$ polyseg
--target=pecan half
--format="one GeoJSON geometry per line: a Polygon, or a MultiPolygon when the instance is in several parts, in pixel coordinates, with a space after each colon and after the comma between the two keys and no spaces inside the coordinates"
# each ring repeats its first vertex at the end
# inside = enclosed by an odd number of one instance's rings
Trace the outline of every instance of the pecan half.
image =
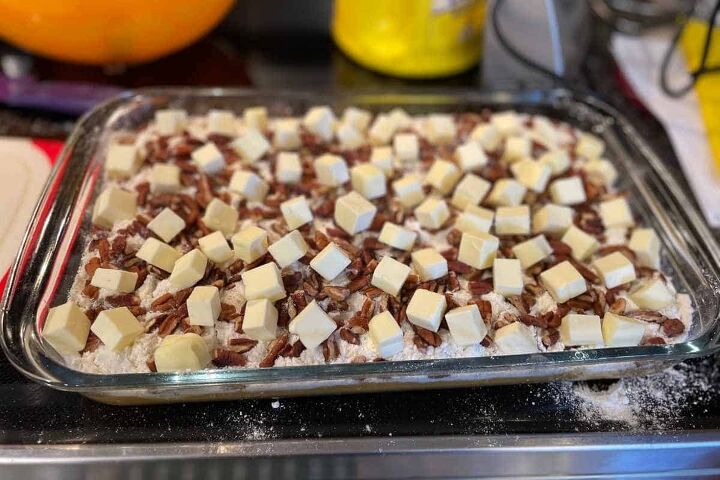
{"type": "Polygon", "coordinates": [[[259,368],[268,368],[273,366],[280,353],[288,342],[289,341],[289,337],[288,333],[283,333],[282,335],[271,342],[268,348],[266,355],[259,364],[259,368]]]}
{"type": "Polygon", "coordinates": [[[216,366],[220,367],[235,366],[244,366],[247,361],[243,354],[230,350],[220,348],[216,348],[212,353],[212,363],[216,366]]]}
{"type": "Polygon", "coordinates": [[[240,353],[244,353],[249,351],[257,345],[258,341],[253,339],[245,338],[233,338],[229,340],[229,349],[235,352],[240,353]]]}
{"type": "Polygon", "coordinates": [[[663,331],[667,336],[672,337],[681,334],[685,329],[684,323],[678,319],[667,319],[662,323],[662,327],[663,331]]]}
{"type": "Polygon", "coordinates": [[[346,342],[352,344],[356,345],[360,345],[361,343],[359,335],[353,333],[350,329],[346,328],[339,329],[339,337],[346,342]]]}
{"type": "Polygon", "coordinates": [[[322,343],[323,356],[326,362],[330,362],[336,359],[339,355],[339,349],[334,339],[330,337],[322,343]]]}

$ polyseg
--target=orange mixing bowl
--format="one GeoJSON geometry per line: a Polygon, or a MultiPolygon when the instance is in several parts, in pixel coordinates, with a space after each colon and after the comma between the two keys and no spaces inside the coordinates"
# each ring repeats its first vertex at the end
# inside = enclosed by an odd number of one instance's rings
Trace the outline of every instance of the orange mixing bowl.
{"type": "Polygon", "coordinates": [[[128,64],[146,62],[180,49],[194,42],[218,23],[230,8],[235,0],[0,0],[0,34],[5,40],[31,52],[63,61],[91,64],[128,64]]]}

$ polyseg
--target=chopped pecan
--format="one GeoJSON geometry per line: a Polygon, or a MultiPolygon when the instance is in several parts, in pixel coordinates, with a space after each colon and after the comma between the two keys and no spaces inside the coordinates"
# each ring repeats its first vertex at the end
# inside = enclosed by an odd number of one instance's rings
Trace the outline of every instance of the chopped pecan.
{"type": "Polygon", "coordinates": [[[376,287],[370,287],[366,289],[362,292],[368,297],[371,298],[375,298],[381,296],[384,292],[380,289],[376,287]]]}
{"type": "Polygon", "coordinates": [[[685,329],[684,323],[678,319],[666,319],[662,324],[663,331],[667,336],[672,337],[681,334],[685,329]]]}
{"type": "Polygon", "coordinates": [[[92,278],[96,270],[100,267],[101,263],[101,261],[99,257],[93,257],[89,259],[84,268],[89,277],[92,278]]]}
{"type": "Polygon", "coordinates": [[[471,272],[472,268],[466,264],[456,260],[448,260],[448,267],[449,271],[459,274],[465,274],[471,272]]]}
{"type": "Polygon", "coordinates": [[[430,330],[418,326],[413,324],[413,329],[416,335],[415,338],[419,338],[425,346],[429,346],[438,347],[442,344],[442,340],[439,334],[430,330]]]}
{"type": "Polygon", "coordinates": [[[140,300],[138,296],[129,292],[128,294],[121,294],[117,295],[109,296],[105,298],[106,303],[114,307],[135,306],[140,305],[140,300]]]}
{"type": "Polygon", "coordinates": [[[447,283],[448,290],[455,291],[460,289],[460,285],[456,272],[451,270],[448,274],[447,283]]]}
{"type": "Polygon", "coordinates": [[[612,313],[623,315],[625,313],[627,301],[623,298],[616,298],[610,306],[608,310],[612,313]]]}
{"type": "Polygon", "coordinates": [[[664,339],[660,337],[652,337],[647,339],[644,343],[646,345],[665,345],[666,343],[664,339]]]}
{"type": "Polygon", "coordinates": [[[642,321],[658,323],[663,324],[668,318],[659,312],[651,310],[638,310],[626,313],[624,314],[628,316],[642,321]]]}
{"type": "Polygon", "coordinates": [[[330,198],[323,201],[314,211],[317,216],[322,217],[330,217],[333,215],[335,207],[335,203],[334,199],[330,198]]]}
{"type": "Polygon", "coordinates": [[[487,280],[473,280],[469,282],[468,287],[470,291],[473,295],[478,296],[486,294],[492,291],[493,287],[491,281],[487,280]]]}
{"type": "Polygon", "coordinates": [[[87,338],[85,346],[81,352],[81,353],[92,352],[96,350],[102,343],[99,338],[93,333],[91,331],[87,338]]]}
{"type": "Polygon", "coordinates": [[[455,228],[453,228],[448,232],[446,237],[447,241],[450,245],[454,247],[458,247],[460,244],[462,233],[461,231],[455,228]]]}
{"type": "Polygon", "coordinates": [[[219,348],[215,348],[212,353],[212,363],[216,366],[220,367],[235,366],[244,366],[247,361],[243,354],[230,350],[219,348]]]}
{"type": "Polygon", "coordinates": [[[376,238],[374,237],[368,237],[363,240],[363,248],[371,250],[376,250],[384,248],[385,245],[376,238]]]}
{"type": "Polygon", "coordinates": [[[146,364],[148,368],[151,372],[157,372],[157,369],[156,364],[154,359],[148,359],[146,362],[146,364]]]}
{"type": "Polygon", "coordinates": [[[560,337],[559,331],[555,328],[549,328],[543,332],[541,336],[541,340],[544,346],[548,348],[557,343],[560,337]]]}
{"type": "Polygon", "coordinates": [[[339,228],[331,226],[330,226],[326,228],[326,234],[332,237],[336,237],[336,239],[349,239],[352,237],[343,230],[339,228]]]}
{"type": "Polygon", "coordinates": [[[169,302],[174,298],[172,293],[167,292],[169,293],[165,293],[156,299],[151,303],[151,308],[154,309],[164,304],[169,302]]]}
{"type": "Polygon", "coordinates": [[[367,275],[361,275],[347,284],[346,287],[351,293],[360,290],[368,285],[370,281],[370,277],[367,275]]]}
{"type": "Polygon", "coordinates": [[[251,350],[253,348],[258,344],[259,341],[248,338],[233,338],[229,340],[229,348],[233,351],[240,353],[244,353],[251,350]]]}
{"type": "MultiPolygon", "coordinates": [[[[306,290],[309,296],[314,296],[306,289],[304,290],[297,290],[291,294],[291,298],[294,304],[299,312],[307,306],[307,301],[305,297],[306,290]]],[[[317,295],[317,292],[314,294],[317,295]]]]}
{"type": "Polygon", "coordinates": [[[289,335],[285,332],[279,337],[272,341],[269,346],[266,355],[259,364],[259,368],[267,368],[273,366],[280,353],[288,342],[289,340],[289,335]]]}
{"type": "Polygon", "coordinates": [[[525,302],[522,296],[518,295],[514,295],[507,297],[507,301],[511,304],[522,314],[528,313],[528,307],[525,302]]]}
{"type": "Polygon", "coordinates": [[[100,258],[101,262],[105,263],[110,261],[110,244],[106,238],[101,238],[98,242],[98,251],[100,258]]]}
{"type": "Polygon", "coordinates": [[[322,349],[324,358],[326,362],[330,362],[338,358],[339,354],[339,349],[334,339],[331,337],[327,339],[322,343],[322,349]]]}
{"type": "Polygon", "coordinates": [[[324,286],[323,290],[330,298],[337,302],[344,301],[348,296],[350,292],[347,288],[340,287],[336,286],[324,286]]]}
{"type": "Polygon", "coordinates": [[[559,240],[551,239],[550,238],[549,243],[553,250],[553,254],[556,256],[565,257],[570,257],[572,252],[571,247],[565,243],[559,240]]]}
{"type": "Polygon", "coordinates": [[[538,316],[521,313],[519,316],[519,320],[523,323],[530,326],[536,326],[542,328],[547,328],[548,324],[547,321],[547,317],[543,316],[538,316]]]}
{"type": "Polygon", "coordinates": [[[362,355],[358,355],[351,358],[350,363],[354,364],[361,363],[366,363],[368,358],[362,355]]]}
{"type": "Polygon", "coordinates": [[[299,286],[302,281],[302,272],[297,271],[290,273],[282,273],[282,279],[284,287],[287,291],[293,291],[299,286]]]}
{"type": "Polygon", "coordinates": [[[361,344],[359,336],[351,331],[351,330],[347,328],[343,328],[339,330],[339,337],[346,342],[352,344],[357,345],[361,344]]]}

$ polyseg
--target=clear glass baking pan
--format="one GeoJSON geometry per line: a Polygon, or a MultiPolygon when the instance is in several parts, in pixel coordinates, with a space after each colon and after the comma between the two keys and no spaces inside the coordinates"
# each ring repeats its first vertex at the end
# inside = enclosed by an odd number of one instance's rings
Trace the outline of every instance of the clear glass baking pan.
{"type": "Polygon", "coordinates": [[[700,216],[666,168],[634,130],[616,111],[594,98],[578,96],[563,90],[516,93],[495,93],[349,94],[329,95],[223,89],[156,89],[128,92],[100,106],[81,119],[62,152],[38,204],[9,279],[0,318],[3,350],[12,364],[26,376],[49,387],[76,392],[106,403],[159,403],[251,397],[431,388],[543,381],[608,378],[653,373],[690,357],[709,354],[717,348],[720,329],[720,250],[700,216]],[[685,342],[668,345],[594,349],[525,355],[253,369],[220,369],[178,374],[158,373],[111,375],[87,374],[67,368],[55,352],[40,341],[38,319],[45,316],[49,307],[64,301],[80,262],[80,255],[90,224],[89,208],[101,182],[102,158],[97,153],[110,133],[143,127],[159,108],[179,107],[197,115],[219,107],[240,111],[247,106],[266,105],[273,115],[301,114],[309,106],[328,103],[339,110],[351,104],[382,112],[398,105],[412,113],[445,111],[452,112],[510,109],[557,118],[600,135],[607,144],[607,155],[620,172],[621,188],[628,190],[635,213],[644,223],[656,229],[664,246],[663,270],[671,275],[678,290],[689,293],[695,309],[693,323],[685,342]]]}

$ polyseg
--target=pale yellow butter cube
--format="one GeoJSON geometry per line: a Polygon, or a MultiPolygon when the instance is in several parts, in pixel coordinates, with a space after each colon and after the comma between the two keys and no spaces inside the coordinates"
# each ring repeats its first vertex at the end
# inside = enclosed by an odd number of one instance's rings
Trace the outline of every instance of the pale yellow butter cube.
{"type": "Polygon", "coordinates": [[[351,124],[341,123],[337,129],[336,134],[340,147],[344,149],[354,149],[363,145],[365,140],[362,133],[351,124]]]}
{"type": "Polygon", "coordinates": [[[499,131],[495,125],[491,123],[480,124],[475,127],[470,134],[470,138],[477,143],[486,151],[494,151],[501,145],[502,137],[499,131]]]}
{"type": "Polygon", "coordinates": [[[463,346],[473,345],[481,342],[486,336],[488,332],[487,328],[483,320],[478,307],[475,303],[453,309],[445,313],[445,319],[451,334],[456,344],[463,346]]]}
{"type": "Polygon", "coordinates": [[[421,179],[414,175],[409,174],[392,183],[393,190],[398,201],[404,206],[408,208],[411,208],[421,203],[425,196],[422,185],[421,179]]]}
{"type": "Polygon", "coordinates": [[[371,281],[371,285],[376,287],[393,296],[397,296],[411,271],[410,267],[388,256],[384,256],[378,264],[373,273],[371,281]]]}
{"type": "Polygon", "coordinates": [[[572,256],[578,260],[582,261],[588,258],[600,248],[600,244],[595,237],[590,235],[573,224],[565,233],[562,238],[561,241],[570,247],[572,256]]]}
{"type": "Polygon", "coordinates": [[[387,359],[402,351],[404,347],[403,333],[397,322],[389,311],[387,310],[372,317],[369,323],[369,334],[371,342],[378,356],[387,359]]]}
{"type": "Polygon", "coordinates": [[[208,112],[207,119],[207,128],[209,133],[219,134],[224,136],[231,137],[236,134],[236,119],[235,115],[232,111],[226,110],[212,109],[208,112]]]}
{"type": "Polygon", "coordinates": [[[210,230],[223,232],[226,235],[230,235],[235,229],[239,214],[236,209],[217,198],[213,198],[206,208],[202,219],[205,224],[210,230]]]}
{"type": "Polygon", "coordinates": [[[120,307],[101,311],[89,329],[109,348],[114,351],[119,351],[132,344],[138,337],[144,333],[144,329],[142,325],[127,307],[120,307]]]}
{"type": "Polygon", "coordinates": [[[615,347],[636,346],[640,344],[645,332],[645,323],[625,316],[615,314],[610,312],[606,312],[602,321],[602,333],[605,345],[608,347],[615,347]]]}
{"type": "Polygon", "coordinates": [[[502,160],[508,163],[513,163],[530,156],[532,151],[532,146],[530,138],[524,135],[522,136],[511,136],[506,138],[505,143],[505,148],[502,156],[502,160]]]}
{"type": "Polygon", "coordinates": [[[388,146],[382,147],[373,147],[371,152],[370,161],[371,164],[379,168],[383,172],[386,177],[392,177],[394,169],[393,165],[394,161],[394,157],[392,152],[392,148],[388,146]]]}
{"type": "Polygon", "coordinates": [[[334,126],[336,121],[336,118],[332,110],[327,106],[316,106],[309,109],[306,113],[303,119],[303,125],[307,130],[326,142],[330,142],[333,137],[334,126]]]}
{"type": "Polygon", "coordinates": [[[362,132],[366,131],[372,119],[372,115],[369,111],[357,108],[358,107],[349,107],[344,110],[342,117],[342,122],[354,126],[358,130],[362,132]]]}
{"type": "Polygon", "coordinates": [[[109,146],[106,157],[105,167],[108,177],[118,179],[122,179],[129,178],[137,172],[141,163],[141,159],[138,153],[137,148],[133,145],[113,144],[109,146]]]}
{"type": "Polygon", "coordinates": [[[532,328],[520,322],[514,322],[496,330],[494,337],[494,342],[502,354],[527,354],[538,353],[539,349],[532,328]]]}
{"type": "Polygon", "coordinates": [[[626,199],[622,197],[619,197],[614,199],[600,202],[599,207],[599,213],[603,223],[606,228],[627,228],[632,226],[635,224],[632,213],[626,199]]]}
{"type": "Polygon", "coordinates": [[[417,135],[410,133],[401,133],[394,136],[393,145],[396,158],[401,162],[413,162],[419,159],[419,144],[417,135]]]}
{"type": "Polygon", "coordinates": [[[514,255],[520,262],[523,269],[527,269],[548,257],[552,254],[553,250],[544,235],[539,235],[530,239],[520,243],[512,247],[512,251],[514,255]]]}
{"type": "Polygon", "coordinates": [[[308,247],[301,233],[297,230],[293,230],[268,247],[268,249],[273,258],[282,269],[292,264],[304,256],[308,252],[308,247]]]}
{"type": "Polygon", "coordinates": [[[456,148],[455,155],[456,159],[460,167],[463,171],[475,171],[480,169],[487,165],[488,159],[485,153],[477,142],[470,141],[456,148]]]}
{"type": "Polygon", "coordinates": [[[487,233],[479,232],[474,233],[463,233],[458,252],[458,261],[480,270],[488,268],[492,265],[499,247],[499,239],[496,237],[487,233]]]}
{"type": "Polygon", "coordinates": [[[537,211],[533,216],[532,222],[533,226],[533,233],[563,234],[569,228],[573,225],[573,219],[575,214],[574,210],[570,207],[552,204],[546,204],[537,211]]]}
{"type": "Polygon", "coordinates": [[[211,357],[209,349],[204,339],[200,336],[194,333],[187,333],[166,336],[154,352],[154,360],[157,372],[175,372],[199,370],[203,369],[210,363],[211,357]]]}
{"type": "Polygon", "coordinates": [[[155,112],[155,123],[159,134],[168,136],[182,133],[187,123],[187,114],[184,110],[178,109],[163,109],[155,112]]]}
{"type": "Polygon", "coordinates": [[[213,326],[215,321],[219,318],[221,307],[219,289],[214,286],[198,286],[193,289],[189,297],[187,298],[186,303],[190,325],[213,326]]]}
{"type": "Polygon", "coordinates": [[[274,302],[287,296],[281,277],[280,271],[274,262],[271,262],[244,272],[241,275],[245,290],[245,296],[247,300],[266,298],[274,302]]]}
{"type": "Polygon", "coordinates": [[[176,261],[171,274],[169,278],[169,282],[172,288],[176,290],[180,290],[191,287],[203,278],[207,265],[207,257],[198,249],[194,249],[184,255],[176,261]]]}
{"type": "Polygon", "coordinates": [[[370,163],[362,163],[351,168],[351,181],[353,189],[360,193],[364,197],[368,199],[373,199],[382,197],[386,195],[386,179],[384,174],[380,168],[370,163]]]}
{"type": "Polygon", "coordinates": [[[196,149],[191,154],[191,158],[193,162],[202,173],[215,174],[221,171],[225,167],[226,163],[222,153],[214,143],[210,142],[196,149]]]}
{"type": "Polygon", "coordinates": [[[486,200],[487,205],[498,207],[503,206],[517,206],[521,204],[524,197],[527,192],[527,188],[516,180],[504,178],[495,182],[491,191],[486,200]]]}
{"type": "Polygon", "coordinates": [[[570,177],[554,180],[549,187],[551,196],[554,203],[562,205],[576,205],[585,202],[587,199],[584,186],[582,180],[578,175],[570,177]]]}
{"type": "Polygon", "coordinates": [[[251,201],[263,202],[269,190],[269,185],[255,173],[242,170],[234,172],[231,178],[228,189],[251,201]]]}
{"type": "Polygon", "coordinates": [[[411,250],[418,236],[417,232],[405,228],[396,224],[389,222],[385,222],[380,232],[378,239],[381,242],[398,249],[407,251],[411,250]]]}
{"type": "Polygon", "coordinates": [[[495,214],[495,231],[496,235],[525,235],[530,233],[530,210],[528,205],[521,205],[514,207],[497,207],[495,214]]]}
{"type": "Polygon", "coordinates": [[[444,114],[433,114],[428,117],[426,125],[426,136],[431,143],[438,145],[452,143],[454,140],[457,132],[455,122],[452,115],[444,114]]]}
{"type": "Polygon", "coordinates": [[[148,224],[148,229],[154,233],[165,242],[169,242],[185,228],[186,224],[182,217],[178,215],[170,209],[166,207],[152,220],[148,224]]]}
{"type": "Polygon", "coordinates": [[[145,240],[143,244],[137,252],[135,256],[150,264],[167,272],[172,272],[176,261],[182,256],[181,252],[163,242],[151,237],[145,240]]]}
{"type": "Polygon", "coordinates": [[[310,262],[310,267],[323,277],[326,281],[332,281],[352,262],[346,253],[333,242],[331,242],[314,257],[310,262]]]}
{"type": "Polygon", "coordinates": [[[149,177],[150,188],[153,193],[174,193],[180,191],[182,187],[180,180],[180,176],[181,172],[179,167],[175,165],[157,163],[152,166],[149,177]]]}
{"type": "Polygon", "coordinates": [[[83,311],[75,303],[69,302],[49,309],[42,331],[42,337],[56,350],[60,353],[73,353],[78,352],[84,349],[86,344],[90,329],[91,323],[83,311]]]}
{"type": "Polygon", "coordinates": [[[457,208],[463,209],[470,205],[475,206],[479,204],[491,188],[490,182],[474,174],[469,173],[459,182],[455,188],[451,201],[451,204],[457,208]]]}
{"type": "Polygon", "coordinates": [[[391,120],[397,129],[409,129],[412,125],[412,118],[404,109],[397,107],[391,110],[388,114],[391,120]]]}
{"type": "Polygon", "coordinates": [[[520,261],[516,259],[500,259],[496,258],[493,263],[493,277],[494,291],[499,294],[505,297],[521,294],[524,286],[522,274],[522,267],[520,261]]]}
{"type": "Polygon", "coordinates": [[[584,278],[569,261],[564,261],[540,274],[540,281],[557,303],[563,303],[586,292],[587,290],[587,284],[584,278]]]}
{"type": "Polygon", "coordinates": [[[588,177],[593,183],[610,187],[614,184],[618,177],[618,173],[613,164],[606,159],[596,159],[587,161],[582,168],[586,173],[588,177]]]}
{"type": "Polygon", "coordinates": [[[135,216],[137,208],[137,202],[135,194],[126,191],[116,187],[110,186],[105,189],[98,197],[93,208],[92,223],[104,228],[111,229],[114,223],[119,221],[131,219],[135,216]]]}
{"type": "Polygon", "coordinates": [[[351,235],[368,229],[370,226],[377,211],[377,207],[356,192],[353,191],[343,196],[339,197],[336,201],[334,213],[334,219],[338,226],[351,235]]]}
{"type": "Polygon", "coordinates": [[[251,164],[256,162],[264,156],[270,150],[270,144],[262,133],[252,128],[248,128],[239,137],[229,144],[229,145],[241,159],[246,164],[251,164]]]}
{"type": "Polygon", "coordinates": [[[493,126],[497,129],[501,136],[505,137],[520,134],[523,130],[522,121],[516,112],[510,111],[505,111],[503,112],[499,112],[492,115],[490,121],[493,126]]]}
{"type": "Polygon", "coordinates": [[[639,263],[643,266],[655,269],[660,269],[660,242],[658,237],[654,230],[650,228],[638,228],[633,231],[628,246],[635,254],[639,263]]]}
{"type": "Polygon", "coordinates": [[[447,260],[438,252],[433,248],[424,248],[411,253],[412,267],[418,275],[422,281],[428,281],[443,277],[448,274],[448,267],[447,260]]]}
{"type": "Polygon", "coordinates": [[[249,107],[243,110],[243,122],[245,126],[261,131],[267,130],[268,122],[268,111],[266,107],[259,106],[257,107],[249,107]]]}
{"type": "Polygon", "coordinates": [[[529,158],[524,158],[511,165],[511,170],[516,180],[534,192],[541,193],[546,189],[548,183],[552,172],[550,165],[533,160],[529,158]]]}
{"type": "Polygon", "coordinates": [[[431,186],[444,195],[448,194],[454,187],[460,178],[462,174],[456,165],[446,160],[438,159],[434,161],[425,178],[425,183],[431,186]]]}
{"type": "Polygon", "coordinates": [[[563,317],[559,330],[562,343],[567,347],[580,346],[602,346],[604,343],[601,327],[601,320],[599,316],[595,315],[576,314],[572,313],[563,317]]]}
{"type": "Polygon", "coordinates": [[[302,167],[299,155],[297,153],[289,152],[280,152],[277,156],[275,177],[278,182],[288,184],[298,183],[302,177],[302,167]]]}
{"type": "Polygon", "coordinates": [[[277,332],[278,310],[268,299],[256,299],[247,302],[242,326],[244,332],[249,338],[260,341],[269,341],[275,339],[277,332]]]}
{"type": "Polygon", "coordinates": [[[446,202],[441,198],[433,197],[429,197],[414,210],[414,214],[419,224],[427,229],[434,230],[441,228],[443,224],[447,221],[450,216],[450,212],[446,202]]]}
{"type": "Polygon", "coordinates": [[[494,220],[494,211],[473,205],[467,205],[462,213],[457,218],[455,222],[454,227],[463,233],[468,233],[472,234],[485,233],[489,232],[494,220]]]}
{"type": "Polygon", "coordinates": [[[247,263],[251,263],[265,254],[268,249],[268,235],[266,231],[256,226],[250,226],[233,235],[231,239],[236,256],[247,263]]]}
{"type": "Polygon", "coordinates": [[[605,149],[605,145],[603,141],[594,135],[588,134],[581,134],[578,139],[575,149],[576,154],[589,160],[595,159],[601,156],[605,149]]]}
{"type": "Polygon", "coordinates": [[[437,331],[447,307],[445,296],[441,294],[424,289],[417,289],[414,293],[410,301],[407,306],[406,313],[409,321],[415,325],[437,333],[437,331]]]}
{"type": "Polygon", "coordinates": [[[208,259],[217,264],[225,262],[233,257],[233,251],[230,247],[224,235],[219,230],[208,235],[202,237],[198,240],[199,248],[208,258],[208,259]]]}
{"type": "Polygon", "coordinates": [[[547,147],[552,147],[556,145],[558,141],[558,130],[548,118],[539,116],[534,116],[532,120],[532,135],[547,147]]]}
{"type": "Polygon", "coordinates": [[[379,114],[375,119],[368,131],[369,140],[373,145],[377,146],[388,145],[396,130],[396,125],[389,115],[383,114],[379,114]]]}
{"type": "Polygon", "coordinates": [[[274,122],[274,128],[273,143],[276,148],[286,150],[296,150],[302,146],[302,141],[300,135],[300,123],[297,119],[289,118],[282,119],[279,119],[274,122]]]}
{"type": "Polygon", "coordinates": [[[91,279],[91,284],[96,287],[120,293],[129,293],[134,291],[138,277],[137,273],[127,271],[103,268],[97,268],[91,279]]]}
{"type": "Polygon", "coordinates": [[[636,279],[636,274],[634,266],[631,261],[620,252],[615,252],[598,259],[593,262],[593,266],[605,284],[606,288],[613,288],[630,282],[636,279]]]}
{"type": "Polygon", "coordinates": [[[345,183],[350,179],[349,175],[347,165],[344,159],[339,156],[331,154],[323,154],[314,160],[313,164],[318,183],[325,186],[336,187],[345,183]]]}
{"type": "Polygon", "coordinates": [[[675,297],[662,280],[658,279],[647,279],[639,282],[630,292],[629,297],[639,308],[643,309],[660,310],[670,305],[675,301],[675,297]]]}
{"type": "Polygon", "coordinates": [[[551,168],[551,172],[553,176],[561,175],[569,169],[570,165],[570,157],[566,150],[549,150],[543,154],[538,158],[538,162],[549,165],[551,168]]]}
{"type": "Polygon", "coordinates": [[[313,220],[313,215],[309,207],[307,200],[304,196],[298,196],[281,203],[280,208],[289,230],[293,230],[313,220]]]}
{"type": "Polygon", "coordinates": [[[298,335],[304,346],[310,350],[316,348],[332,334],[337,329],[337,325],[322,309],[314,299],[290,322],[289,327],[290,333],[298,335]]]}

